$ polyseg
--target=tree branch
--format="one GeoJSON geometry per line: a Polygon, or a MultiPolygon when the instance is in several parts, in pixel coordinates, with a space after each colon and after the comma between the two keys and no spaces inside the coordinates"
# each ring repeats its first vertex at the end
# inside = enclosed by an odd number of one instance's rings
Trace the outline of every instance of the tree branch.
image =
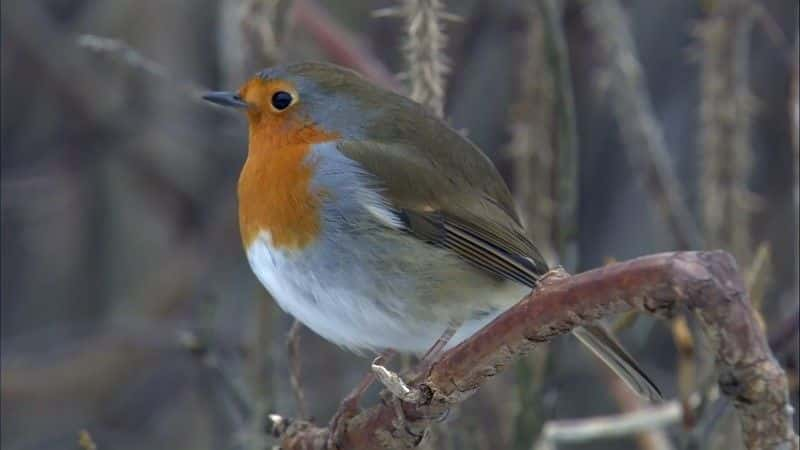
{"type": "Polygon", "coordinates": [[[683,408],[679,401],[671,401],[658,405],[612,416],[593,417],[585,419],[553,421],[546,423],[537,443],[533,446],[535,450],[555,450],[558,443],[583,443],[602,438],[608,438],[628,436],[645,431],[660,429],[681,421],[683,408]]]}
{"type": "MultiPolygon", "coordinates": [[[[786,376],[772,355],[762,330],[756,321],[734,260],[728,253],[718,252],[684,252],[657,254],[607,266],[560,280],[549,281],[469,339],[444,354],[417,388],[425,394],[419,404],[404,403],[397,408],[395,403],[388,400],[351,418],[346,425],[342,445],[347,449],[412,448],[420,442],[431,419],[446,413],[449,408],[471,396],[485,381],[536,345],[606,316],[635,309],[665,318],[687,311],[697,315],[716,357],[721,391],[732,400],[738,412],[746,446],[750,449],[781,448],[798,449],[798,438],[792,427],[792,411],[789,403],[786,376]],[[404,417],[398,418],[398,408],[404,417]]],[[[282,449],[323,449],[327,430],[298,421],[288,426],[280,436],[282,449]]]]}

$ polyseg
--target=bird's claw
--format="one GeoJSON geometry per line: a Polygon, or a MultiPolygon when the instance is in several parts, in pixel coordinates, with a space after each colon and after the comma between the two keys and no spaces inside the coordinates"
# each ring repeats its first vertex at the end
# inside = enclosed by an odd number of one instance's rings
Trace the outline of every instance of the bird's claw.
{"type": "Polygon", "coordinates": [[[382,358],[378,357],[372,362],[371,369],[381,383],[397,398],[405,402],[412,403],[418,403],[422,397],[422,393],[419,389],[410,386],[396,373],[388,369],[382,365],[382,358]]]}

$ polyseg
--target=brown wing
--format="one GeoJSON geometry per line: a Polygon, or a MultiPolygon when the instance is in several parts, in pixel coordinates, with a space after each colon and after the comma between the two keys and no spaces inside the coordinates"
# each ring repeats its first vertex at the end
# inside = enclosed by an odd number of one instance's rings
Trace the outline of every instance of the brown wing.
{"type": "Polygon", "coordinates": [[[516,281],[534,288],[539,277],[548,270],[547,265],[535,246],[525,237],[506,185],[490,161],[475,147],[463,139],[464,155],[458,163],[446,166],[432,157],[437,154],[426,154],[408,146],[379,144],[367,142],[344,142],[339,145],[340,151],[363,166],[366,171],[378,180],[376,188],[380,189],[403,222],[407,231],[422,240],[451,250],[475,266],[499,277],[516,281]]]}
{"type": "Polygon", "coordinates": [[[529,257],[522,251],[514,248],[514,244],[472,223],[465,223],[461,219],[449,216],[441,212],[425,212],[402,210],[399,214],[409,232],[420,239],[435,245],[451,250],[475,266],[500,278],[513,280],[533,288],[542,274],[546,272],[547,268],[542,261],[529,257]]]}

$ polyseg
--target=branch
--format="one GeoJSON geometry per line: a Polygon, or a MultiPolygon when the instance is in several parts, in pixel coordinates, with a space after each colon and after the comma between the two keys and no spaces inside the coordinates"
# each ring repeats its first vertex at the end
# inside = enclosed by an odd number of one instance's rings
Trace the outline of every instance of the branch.
{"type": "Polygon", "coordinates": [[[630,163],[661,214],[680,248],[704,248],[703,239],[682,194],[681,185],[674,172],[663,131],[655,115],[650,97],[647,91],[642,68],[636,56],[636,50],[627,16],[617,0],[596,0],[587,3],[584,14],[589,25],[599,41],[606,56],[606,72],[602,78],[607,82],[612,107],[630,163]]]}
{"type": "MultiPolygon", "coordinates": [[[[464,342],[443,354],[423,382],[416,386],[425,395],[418,404],[401,403],[403,419],[399,419],[394,402],[387,401],[362,412],[347,422],[342,444],[347,449],[412,448],[420,442],[429,424],[429,418],[439,417],[453,406],[468,398],[489,378],[501,371],[536,345],[609,315],[636,309],[665,319],[685,310],[696,314],[716,357],[721,391],[732,400],[738,412],[746,445],[750,449],[777,448],[798,449],[798,438],[792,427],[792,412],[789,402],[786,376],[771,354],[762,330],[756,321],[734,260],[729,254],[722,252],[678,252],[653,255],[607,266],[560,280],[551,281],[533,292],[489,325],[464,342]]],[[[327,430],[298,421],[290,425],[280,436],[282,449],[323,449],[327,430]]]]}
{"type": "Polygon", "coordinates": [[[646,431],[660,429],[679,422],[682,417],[682,404],[677,401],[671,401],[660,405],[639,409],[632,412],[610,416],[599,416],[586,419],[553,421],[546,423],[534,449],[539,450],[554,450],[557,443],[582,443],[591,441],[601,438],[608,438],[628,436],[646,431]]]}

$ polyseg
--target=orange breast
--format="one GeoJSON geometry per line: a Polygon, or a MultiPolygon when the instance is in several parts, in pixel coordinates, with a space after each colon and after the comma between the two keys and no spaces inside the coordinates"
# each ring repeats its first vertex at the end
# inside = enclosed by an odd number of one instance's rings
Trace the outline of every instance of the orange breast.
{"type": "Polygon", "coordinates": [[[262,231],[269,232],[272,247],[287,249],[301,249],[313,241],[320,231],[320,205],[322,193],[312,191],[311,184],[314,166],[307,158],[313,144],[335,139],[336,135],[308,126],[297,129],[287,135],[287,128],[262,127],[251,129],[248,157],[240,176],[238,188],[240,229],[243,244],[247,249],[262,231]]]}

